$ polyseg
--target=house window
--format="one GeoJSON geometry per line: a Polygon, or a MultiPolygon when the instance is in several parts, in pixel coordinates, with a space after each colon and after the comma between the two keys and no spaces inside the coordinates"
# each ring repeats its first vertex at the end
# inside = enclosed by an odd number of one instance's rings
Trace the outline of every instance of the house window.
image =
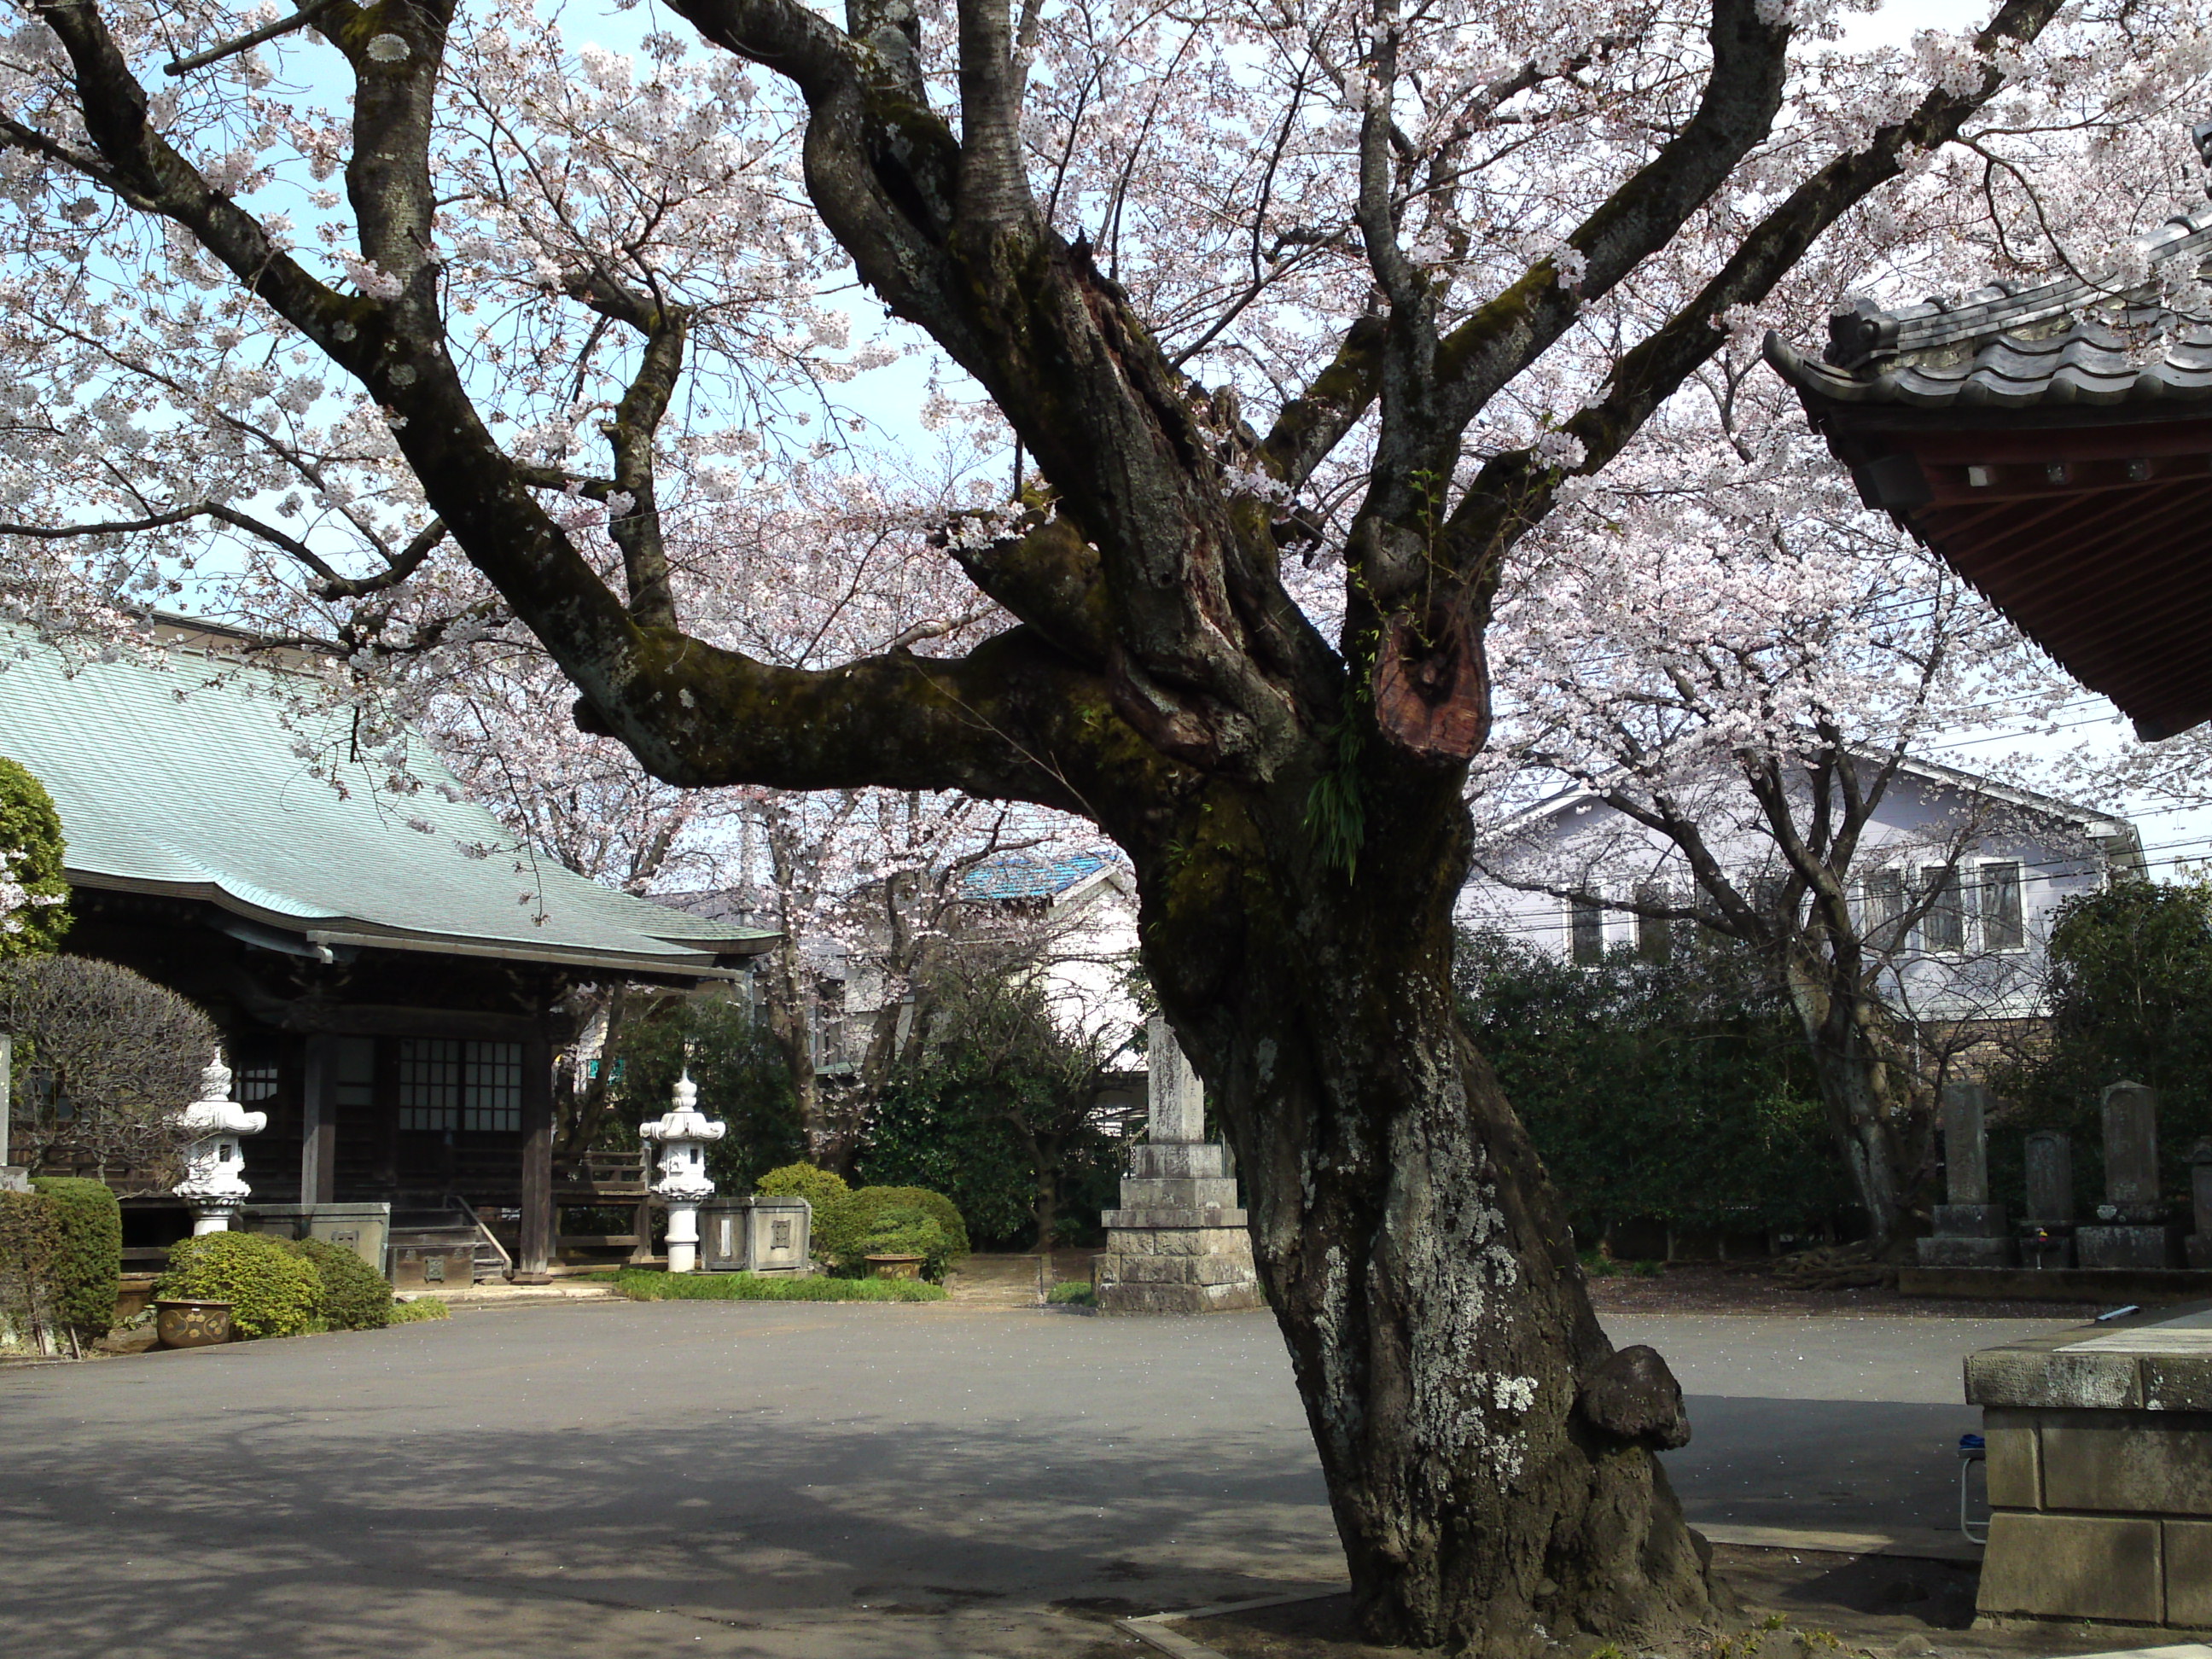
{"type": "Polygon", "coordinates": [[[399,1127],[403,1130],[519,1131],[522,1058],[520,1044],[434,1039],[402,1039],[398,1045],[397,1077],[399,1127]]]}
{"type": "Polygon", "coordinates": [[[1923,894],[1927,897],[1919,926],[1919,943],[1923,951],[1931,954],[1958,954],[1965,950],[1965,913],[1955,866],[1924,866],[1921,872],[1923,894]]]}
{"type": "Polygon", "coordinates": [[[1987,862],[1979,866],[1978,906],[1982,948],[1986,951],[2017,951],[2025,947],[2020,866],[2017,862],[1987,862]]]}
{"type": "Polygon", "coordinates": [[[234,1091],[235,1099],[242,1104],[250,1106],[273,1099],[279,1092],[280,1073],[278,1066],[272,1061],[242,1067],[236,1073],[234,1091]]]}
{"type": "Polygon", "coordinates": [[[1569,924],[1571,961],[1579,965],[1596,965],[1602,963],[1605,952],[1604,914],[1602,907],[1595,902],[1579,899],[1569,902],[1569,924]]]}
{"type": "Polygon", "coordinates": [[[1892,868],[1870,871],[1862,878],[1861,924],[1863,937],[1873,949],[1886,950],[1896,945],[1896,927],[1906,908],[1904,871],[1892,868]]]}

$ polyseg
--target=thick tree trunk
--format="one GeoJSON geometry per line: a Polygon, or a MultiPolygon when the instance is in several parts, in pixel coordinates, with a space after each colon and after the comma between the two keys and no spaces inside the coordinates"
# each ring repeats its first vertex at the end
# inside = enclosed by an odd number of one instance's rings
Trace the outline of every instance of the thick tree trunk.
{"type": "Polygon", "coordinates": [[[1458,1023],[1449,981],[1452,902],[1464,871],[1465,823],[1454,779],[1407,790],[1394,811],[1367,800],[1369,857],[1356,876],[1315,866],[1297,790],[1213,801],[1204,838],[1139,860],[1146,965],[1239,1155],[1259,1269],[1284,1332],[1325,1470],[1364,1627],[1374,1639],[1508,1656],[1580,1632],[1651,1638],[1702,1620],[1711,1606],[1701,1547],[1686,1525],[1651,1451],[1686,1439],[1678,1389],[1650,1349],[1614,1352],[1591,1313],[1568,1227],[1528,1138],[1458,1023]]]}

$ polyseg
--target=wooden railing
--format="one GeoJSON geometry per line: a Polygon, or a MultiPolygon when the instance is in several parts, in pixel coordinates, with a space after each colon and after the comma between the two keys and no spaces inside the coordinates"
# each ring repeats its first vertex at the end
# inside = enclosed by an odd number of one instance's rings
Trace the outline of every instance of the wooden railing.
{"type": "Polygon", "coordinates": [[[641,1151],[600,1151],[555,1154],[553,1182],[556,1200],[571,1202],[638,1198],[647,1192],[647,1171],[645,1153],[641,1151]]]}

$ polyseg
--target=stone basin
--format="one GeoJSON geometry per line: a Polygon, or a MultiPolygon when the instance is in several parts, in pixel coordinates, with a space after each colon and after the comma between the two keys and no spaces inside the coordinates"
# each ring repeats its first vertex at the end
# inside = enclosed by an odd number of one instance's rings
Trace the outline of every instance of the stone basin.
{"type": "Polygon", "coordinates": [[[1978,1352],[1966,1360],[1966,1401],[1983,1407],[1991,1521],[1977,1607],[1983,1613],[2124,1622],[2192,1629],[2212,1627],[2212,1301],[2151,1311],[1978,1352]]]}

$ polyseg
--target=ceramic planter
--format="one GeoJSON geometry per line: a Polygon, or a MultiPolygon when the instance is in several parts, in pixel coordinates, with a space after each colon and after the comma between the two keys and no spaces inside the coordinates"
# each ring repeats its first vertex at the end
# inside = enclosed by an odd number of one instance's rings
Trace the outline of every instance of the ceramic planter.
{"type": "Polygon", "coordinates": [[[218,1301],[160,1300],[155,1303],[157,1338],[162,1348],[188,1348],[222,1345],[232,1340],[232,1304],[218,1301]]]}

